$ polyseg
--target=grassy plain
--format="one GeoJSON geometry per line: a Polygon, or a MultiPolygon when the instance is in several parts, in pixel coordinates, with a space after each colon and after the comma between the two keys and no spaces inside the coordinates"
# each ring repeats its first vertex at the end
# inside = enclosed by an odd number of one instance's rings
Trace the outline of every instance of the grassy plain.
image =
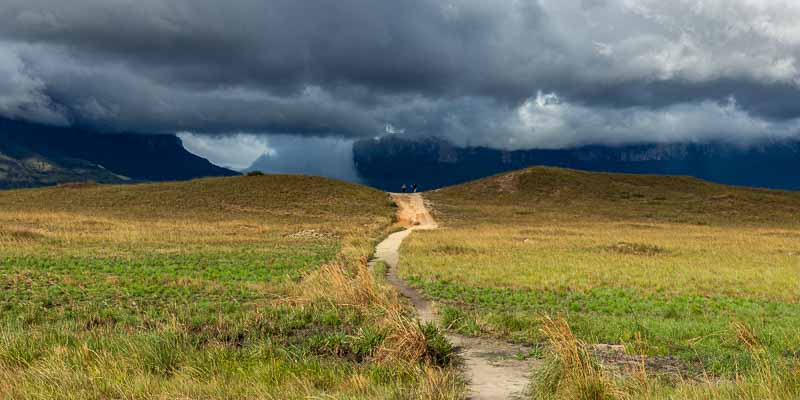
{"type": "Polygon", "coordinates": [[[0,398],[26,399],[279,398],[453,398],[462,388],[452,372],[429,361],[438,349],[424,347],[441,339],[436,332],[412,325],[388,292],[364,274],[359,259],[367,256],[390,225],[395,211],[384,192],[320,178],[293,176],[254,176],[159,184],[116,186],[80,184],[44,189],[0,192],[0,398]],[[393,345],[404,333],[423,341],[419,354],[392,356],[393,345]]]}
{"type": "MultiPolygon", "coordinates": [[[[534,168],[427,193],[441,230],[416,232],[403,246],[399,273],[439,303],[443,323],[460,333],[502,337],[552,350],[554,333],[565,329],[546,329],[542,316],[563,317],[578,343],[626,345],[627,357],[644,354],[650,375],[660,377],[631,389],[595,392],[613,397],[736,398],[795,398],[800,395],[800,303],[800,193],[734,188],[702,182],[691,178],[596,174],[552,168],[534,168]],[[772,372],[769,378],[761,375],[766,368],[772,372]],[[780,381],[770,388],[764,381],[780,381]]],[[[571,397],[550,385],[543,385],[539,374],[534,397],[571,397]]]]}

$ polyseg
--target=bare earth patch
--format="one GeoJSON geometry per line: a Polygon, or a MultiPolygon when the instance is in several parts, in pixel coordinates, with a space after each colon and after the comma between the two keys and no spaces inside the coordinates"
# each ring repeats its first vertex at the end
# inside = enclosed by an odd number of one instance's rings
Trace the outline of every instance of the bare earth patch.
{"type": "Polygon", "coordinates": [[[700,377],[690,375],[691,370],[687,364],[676,357],[670,356],[645,356],[628,354],[624,345],[594,344],[590,349],[593,356],[602,364],[606,367],[616,370],[622,373],[634,374],[642,370],[642,366],[646,370],[648,374],[659,376],[672,380],[689,379],[700,379],[700,377]]]}
{"type": "Polygon", "coordinates": [[[308,230],[302,230],[288,235],[286,236],[290,238],[303,239],[335,239],[338,237],[335,233],[317,230],[318,229],[306,229],[308,230]]]}

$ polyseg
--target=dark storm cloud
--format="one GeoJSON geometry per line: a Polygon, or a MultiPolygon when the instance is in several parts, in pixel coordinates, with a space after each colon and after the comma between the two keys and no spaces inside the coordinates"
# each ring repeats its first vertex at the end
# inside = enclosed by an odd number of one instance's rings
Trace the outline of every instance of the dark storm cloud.
{"type": "Polygon", "coordinates": [[[513,11],[484,2],[464,2],[457,7],[436,1],[414,0],[399,2],[380,2],[363,0],[325,1],[236,1],[232,3],[205,0],[116,2],[82,0],[75,2],[12,0],[1,12],[3,37],[13,40],[62,46],[70,51],[71,55],[88,63],[123,62],[156,81],[196,88],[227,86],[263,87],[281,93],[300,90],[308,85],[331,86],[354,85],[387,92],[461,93],[468,94],[483,91],[502,93],[533,75],[531,60],[524,62],[524,53],[541,52],[544,43],[527,50],[518,47],[524,39],[529,45],[546,34],[537,30],[541,12],[534,2],[527,6],[514,6],[513,11]],[[504,23],[518,26],[515,32],[504,32],[504,23]]]}
{"type": "Polygon", "coordinates": [[[207,0],[72,0],[0,0],[0,115],[57,123],[80,123],[112,130],[183,131],[212,134],[238,132],[367,138],[391,132],[448,137],[456,142],[504,147],[553,147],[595,142],[662,141],[796,136],[800,125],[797,58],[800,53],[800,30],[795,27],[800,7],[789,0],[710,0],[699,3],[646,0],[497,1],[475,0],[409,0],[400,2],[365,0],[242,0],[226,2],[207,0]]]}

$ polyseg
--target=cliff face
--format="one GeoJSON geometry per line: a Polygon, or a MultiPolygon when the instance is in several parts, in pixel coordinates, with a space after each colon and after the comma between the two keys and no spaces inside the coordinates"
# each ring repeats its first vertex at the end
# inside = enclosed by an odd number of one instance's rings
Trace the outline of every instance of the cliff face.
{"type": "Polygon", "coordinates": [[[30,154],[22,158],[15,158],[0,152],[0,189],[8,189],[46,186],[69,182],[94,181],[100,183],[119,183],[131,181],[127,177],[115,174],[96,164],[81,159],[63,159],[55,160],[36,154],[30,154]]]}
{"type": "Polygon", "coordinates": [[[538,165],[564,167],[591,171],[693,176],[710,181],[727,184],[781,189],[800,190],[800,141],[763,142],[744,147],[725,143],[704,143],[650,144],[623,146],[587,146],[570,149],[501,151],[482,147],[459,148],[441,139],[408,140],[390,136],[377,140],[363,140],[354,145],[354,162],[359,173],[368,184],[387,190],[396,190],[403,183],[417,183],[427,190],[459,183],[507,171],[538,165]]]}
{"type": "Polygon", "coordinates": [[[117,183],[135,181],[160,181],[192,179],[197,177],[237,175],[235,172],[213,165],[208,161],[185,150],[179,138],[173,135],[123,134],[100,134],[76,128],[57,127],[0,119],[0,188],[15,188],[44,186],[67,182],[92,181],[103,183],[117,183]]]}

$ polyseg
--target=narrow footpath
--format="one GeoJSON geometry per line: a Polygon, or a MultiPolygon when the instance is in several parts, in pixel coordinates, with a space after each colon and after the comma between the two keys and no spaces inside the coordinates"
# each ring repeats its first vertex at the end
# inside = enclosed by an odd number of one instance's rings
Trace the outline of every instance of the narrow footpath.
{"type": "MultiPolygon", "coordinates": [[[[470,398],[474,400],[495,399],[517,399],[524,398],[525,390],[530,381],[530,374],[536,365],[537,360],[519,360],[518,355],[527,354],[529,350],[525,347],[491,339],[471,338],[453,334],[446,334],[447,338],[455,347],[463,363],[464,372],[469,382],[470,398]]],[[[415,230],[437,229],[438,226],[425,205],[423,197],[419,194],[391,194],[398,207],[398,219],[403,226],[408,226],[406,230],[394,233],[376,247],[375,257],[371,264],[377,261],[382,261],[388,266],[387,279],[394,287],[412,303],[423,323],[433,322],[439,324],[433,305],[417,291],[400,278],[397,272],[400,244],[415,230]]]]}

